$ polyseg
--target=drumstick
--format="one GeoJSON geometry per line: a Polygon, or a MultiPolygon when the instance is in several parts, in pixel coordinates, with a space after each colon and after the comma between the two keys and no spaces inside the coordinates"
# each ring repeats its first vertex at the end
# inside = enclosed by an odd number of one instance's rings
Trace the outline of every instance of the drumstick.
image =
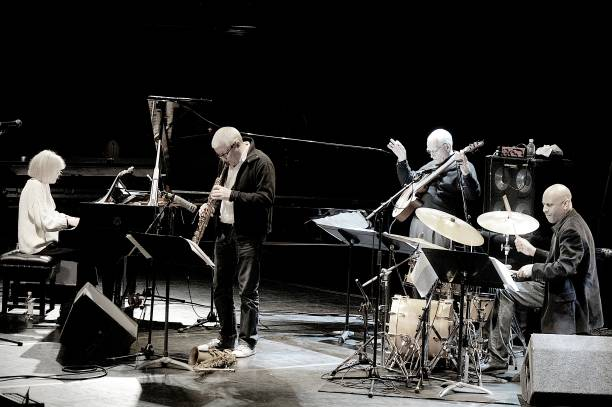
{"type": "MultiPolygon", "coordinates": [[[[506,210],[508,213],[508,217],[510,217],[510,215],[512,212],[507,196],[504,194],[502,197],[506,210]]],[[[515,223],[511,223],[515,231],[514,236],[515,238],[515,240],[518,235],[516,233],[516,228],[514,224],[515,223]]]]}
{"type": "Polygon", "coordinates": [[[508,212],[510,212],[512,211],[507,197],[505,194],[502,197],[504,204],[505,207],[508,212]]]}

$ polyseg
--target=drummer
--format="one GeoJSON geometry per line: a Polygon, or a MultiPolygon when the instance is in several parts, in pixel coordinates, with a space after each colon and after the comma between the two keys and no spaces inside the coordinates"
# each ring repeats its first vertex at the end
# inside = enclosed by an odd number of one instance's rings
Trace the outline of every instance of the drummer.
{"type": "Polygon", "coordinates": [[[508,366],[508,350],[506,344],[510,342],[510,325],[515,302],[530,307],[542,307],[541,332],[549,334],[591,334],[594,330],[603,326],[603,314],[595,258],[595,245],[590,229],[582,217],[573,209],[571,192],[565,185],[555,184],[545,190],[542,199],[544,213],[554,232],[549,252],[537,248],[525,239],[517,236],[515,242],[516,250],[533,258],[534,262],[520,268],[516,274],[519,279],[525,279],[517,292],[510,290],[499,290],[493,312],[490,317],[489,362],[482,367],[483,372],[505,371],[508,366]]]}
{"type": "MultiPolygon", "coordinates": [[[[426,151],[432,159],[417,171],[412,170],[407,160],[406,150],[400,141],[391,138],[387,146],[397,157],[397,175],[401,185],[408,184],[414,180],[416,176],[432,172],[453,155],[456,162],[429,183],[425,192],[420,198],[425,208],[431,208],[439,210],[463,219],[464,215],[463,197],[468,201],[475,201],[480,195],[480,186],[474,166],[467,159],[463,152],[453,150],[453,139],[451,133],[444,129],[437,129],[428,134],[426,146],[426,151]]],[[[422,222],[413,214],[411,218],[408,234],[411,237],[421,238],[430,242],[446,248],[450,248],[450,240],[440,234],[433,231],[422,222]]]]}

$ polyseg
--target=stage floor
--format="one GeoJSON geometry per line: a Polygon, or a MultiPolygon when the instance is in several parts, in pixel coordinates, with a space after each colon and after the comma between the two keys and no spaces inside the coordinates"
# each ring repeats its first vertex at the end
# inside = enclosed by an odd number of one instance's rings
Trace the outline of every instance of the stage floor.
{"type": "MultiPolygon", "coordinates": [[[[1,340],[0,393],[25,395],[29,390],[29,397],[48,406],[268,406],[445,406],[456,404],[466,406],[519,404],[520,384],[483,376],[483,387],[491,391],[493,395],[453,392],[443,398],[439,397],[441,380],[428,380],[419,395],[414,390],[414,384],[395,380],[384,381],[358,378],[364,374],[364,365],[336,374],[334,381],[325,378],[345,360],[354,355],[362,342],[363,323],[358,310],[361,298],[352,296],[350,328],[354,335],[341,344],[338,339],[345,326],[346,297],[341,291],[335,292],[271,281],[263,280],[260,288],[261,302],[260,339],[255,356],[238,360],[232,367],[235,371],[214,371],[203,374],[170,367],[138,368],[141,361],[134,358],[125,359],[119,364],[76,376],[62,371],[62,365],[56,360],[60,350],[59,329],[52,321],[57,317],[57,309],[48,314],[47,322],[38,324],[26,323],[20,313],[10,314],[2,319],[0,337],[23,342],[23,347],[1,340]],[[374,397],[368,397],[372,382],[374,397]]],[[[176,359],[186,359],[193,347],[207,342],[217,335],[217,327],[196,327],[179,332],[178,328],[185,327],[208,315],[210,308],[210,275],[179,279],[171,281],[169,316],[168,355],[176,359]]],[[[164,301],[156,297],[153,317],[151,345],[156,353],[162,353],[164,346],[164,301]]],[[[143,311],[137,309],[134,315],[139,322],[138,337],[130,351],[137,352],[148,343],[149,306],[143,311]]],[[[506,379],[520,372],[511,366],[506,379]]],[[[157,294],[165,294],[163,283],[157,290],[157,294]]],[[[380,376],[388,375],[387,369],[379,368],[380,376]]],[[[454,379],[456,374],[439,373],[443,376],[454,379]]],[[[138,291],[142,291],[143,281],[139,280],[138,291]]],[[[348,361],[359,360],[355,356],[348,361]]]]}

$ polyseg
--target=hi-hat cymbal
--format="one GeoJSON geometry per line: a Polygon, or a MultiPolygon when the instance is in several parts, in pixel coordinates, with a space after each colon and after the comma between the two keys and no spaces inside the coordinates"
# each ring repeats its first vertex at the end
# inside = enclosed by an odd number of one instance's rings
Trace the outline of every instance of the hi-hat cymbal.
{"type": "Polygon", "coordinates": [[[418,218],[427,226],[436,232],[449,239],[456,242],[471,246],[479,246],[484,243],[484,239],[480,232],[469,224],[455,216],[439,210],[431,208],[418,208],[415,213],[418,218]]]}
{"type": "Polygon", "coordinates": [[[539,227],[539,222],[534,218],[528,215],[519,212],[501,211],[491,211],[480,215],[477,219],[477,223],[484,228],[494,232],[509,235],[520,235],[530,233],[538,229],[539,227]]]}
{"type": "Polygon", "coordinates": [[[447,250],[447,249],[443,247],[430,242],[420,238],[417,238],[383,232],[383,236],[389,237],[390,239],[394,239],[408,244],[416,248],[417,246],[423,248],[430,248],[434,249],[447,250]]]}

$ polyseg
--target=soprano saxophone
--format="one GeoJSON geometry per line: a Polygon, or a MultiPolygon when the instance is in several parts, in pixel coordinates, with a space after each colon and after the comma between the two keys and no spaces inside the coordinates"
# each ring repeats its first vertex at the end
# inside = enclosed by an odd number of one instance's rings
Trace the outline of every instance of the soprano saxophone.
{"type": "MultiPolygon", "coordinates": [[[[211,194],[209,194],[205,209],[200,212],[198,223],[196,230],[191,240],[198,245],[203,235],[211,216],[215,213],[215,204],[216,200],[211,197],[211,194]]],[[[223,168],[220,175],[215,179],[213,186],[220,185],[223,176],[227,168],[227,163],[223,168]]]]}

